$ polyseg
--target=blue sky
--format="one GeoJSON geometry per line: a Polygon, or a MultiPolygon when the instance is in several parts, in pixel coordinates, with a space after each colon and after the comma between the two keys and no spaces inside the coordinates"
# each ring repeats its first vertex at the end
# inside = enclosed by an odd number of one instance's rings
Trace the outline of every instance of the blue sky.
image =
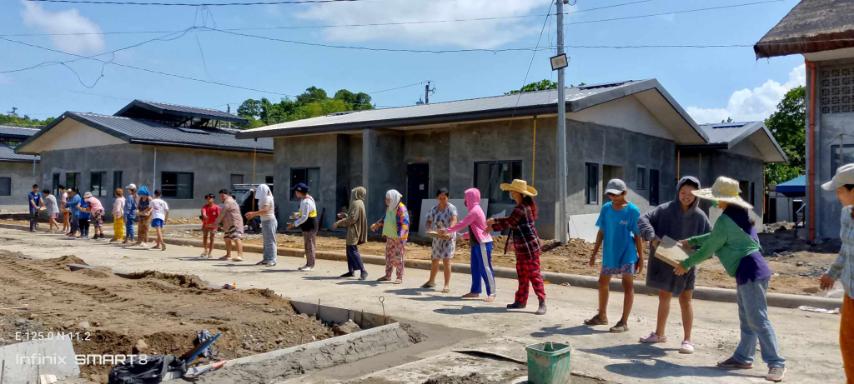
{"type": "MultiPolygon", "coordinates": [[[[192,28],[188,33],[171,35],[172,41],[158,41],[98,58],[128,65],[276,93],[266,93],[201,83],[84,60],[9,73],[1,73],[45,62],[68,60],[75,57],[0,40],[0,111],[9,111],[14,105],[20,113],[40,118],[58,115],[67,110],[112,114],[133,98],[224,109],[228,103],[234,110],[244,99],[266,97],[274,100],[299,93],[309,86],[319,86],[331,93],[341,88],[370,92],[432,80],[436,89],[431,102],[496,95],[521,86],[532,55],[528,51],[430,54],[368,51],[295,45],[192,28]]],[[[87,56],[123,47],[192,27],[257,28],[238,32],[323,44],[426,50],[534,48],[545,17],[502,18],[521,15],[545,15],[549,0],[363,0],[349,3],[192,8],[40,3],[17,0],[0,0],[0,37],[87,56]],[[466,19],[483,17],[502,17],[496,20],[314,29],[310,26],[466,19]],[[128,34],[37,36],[31,34],[160,31],[148,34],[128,34]]],[[[751,47],[694,49],[686,48],[604,49],[568,48],[571,63],[566,76],[569,83],[592,83],[655,77],[700,123],[732,117],[738,120],[762,119],[768,115],[786,90],[803,82],[803,57],[796,56],[756,61],[751,47]]],[[[566,19],[567,45],[722,45],[755,43],[798,2],[785,0],[732,8],[606,21],[602,20],[756,2],[761,0],[577,0],[566,19]]],[[[372,95],[377,106],[411,105],[423,94],[423,86],[418,85],[372,95]]],[[[536,55],[527,81],[556,77],[547,63],[552,51],[541,51],[536,55]]],[[[555,17],[549,19],[540,46],[555,45],[555,17]]]]}

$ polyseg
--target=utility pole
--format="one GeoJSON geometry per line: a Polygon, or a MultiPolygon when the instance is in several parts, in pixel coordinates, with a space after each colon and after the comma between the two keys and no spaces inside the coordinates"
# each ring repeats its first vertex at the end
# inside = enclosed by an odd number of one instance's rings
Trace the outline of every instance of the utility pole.
{"type": "Polygon", "coordinates": [[[435,88],[431,88],[431,81],[428,81],[425,87],[424,104],[429,104],[429,96],[430,94],[435,92],[435,88]]]}
{"type": "MultiPolygon", "coordinates": [[[[558,70],[558,113],[557,136],[557,153],[558,151],[557,177],[558,181],[557,196],[559,202],[558,219],[558,240],[560,244],[566,244],[568,241],[568,215],[566,202],[567,192],[567,182],[566,113],[565,80],[564,67],[558,70]]],[[[564,54],[564,27],[563,22],[564,4],[564,0],[556,0],[557,42],[557,55],[564,54]]]]}

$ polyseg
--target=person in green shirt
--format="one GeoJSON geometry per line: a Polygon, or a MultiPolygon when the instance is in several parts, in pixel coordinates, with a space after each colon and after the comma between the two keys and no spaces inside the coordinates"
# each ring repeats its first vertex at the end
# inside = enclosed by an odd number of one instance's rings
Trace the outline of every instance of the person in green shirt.
{"type": "Polygon", "coordinates": [[[761,253],[758,237],[749,213],[753,207],[741,198],[738,181],[725,177],[719,177],[711,188],[698,190],[693,192],[699,198],[714,201],[723,212],[714,225],[711,233],[693,237],[680,242],[681,246],[690,252],[698,248],[692,255],[675,268],[674,273],[679,276],[684,275],[693,267],[716,255],[729,275],[736,278],[737,286],[737,301],[741,331],[739,344],[731,357],[718,363],[718,367],[725,369],[751,369],[758,340],[761,350],[761,356],[769,368],[766,380],[774,382],[782,381],[786,373],[785,360],[779,353],[779,347],[774,330],[768,317],[766,295],[770,278],[772,273],[761,253]]]}

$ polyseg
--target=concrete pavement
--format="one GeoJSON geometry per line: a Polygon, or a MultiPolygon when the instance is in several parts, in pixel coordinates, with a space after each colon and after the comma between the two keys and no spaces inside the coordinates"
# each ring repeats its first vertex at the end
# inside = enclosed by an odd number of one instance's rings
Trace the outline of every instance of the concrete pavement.
{"type": "MultiPolygon", "coordinates": [[[[95,241],[67,240],[60,236],[6,229],[0,229],[0,249],[20,252],[33,258],[49,258],[74,254],[90,264],[109,267],[118,272],[156,270],[164,272],[196,274],[215,285],[235,281],[240,288],[269,288],[293,299],[377,313],[384,313],[402,320],[408,319],[486,333],[484,337],[463,342],[459,347],[490,348],[504,338],[512,338],[522,344],[547,340],[570,343],[573,347],[572,371],[618,383],[764,383],[765,366],[759,361],[751,371],[727,372],[712,368],[716,361],[727,357],[738,341],[738,322],[736,304],[695,300],[695,325],[693,338],[698,351],[692,355],[682,355],[677,352],[681,338],[678,306],[674,303],[668,332],[670,343],[655,346],[639,345],[636,340],[654,329],[657,297],[636,295],[629,333],[607,334],[607,327],[589,328],[581,325],[582,321],[595,313],[597,296],[595,290],[547,284],[549,312],[546,316],[535,316],[529,313],[536,309],[536,300],[533,294],[527,311],[508,313],[503,306],[512,300],[516,280],[497,278],[498,302],[463,301],[458,297],[467,292],[470,281],[469,275],[454,273],[452,283],[452,293],[447,295],[417,288],[427,279],[427,271],[408,269],[403,285],[380,284],[372,280],[382,275],[382,267],[369,265],[370,281],[342,280],[336,277],[347,269],[344,262],[319,260],[315,270],[306,274],[295,270],[303,261],[289,256],[281,258],[277,267],[268,268],[253,266],[261,258],[259,254],[247,254],[246,261],[240,263],[200,260],[196,258],[201,249],[191,247],[171,246],[164,252],[122,248],[95,241]]],[[[783,355],[788,359],[787,383],[835,383],[844,381],[837,339],[839,320],[837,315],[818,314],[783,308],[770,308],[769,313],[778,335],[783,355]]],[[[609,316],[613,324],[619,317],[623,294],[612,292],[609,316]]],[[[445,349],[420,352],[414,359],[434,357],[457,346],[450,345],[445,349]]]]}

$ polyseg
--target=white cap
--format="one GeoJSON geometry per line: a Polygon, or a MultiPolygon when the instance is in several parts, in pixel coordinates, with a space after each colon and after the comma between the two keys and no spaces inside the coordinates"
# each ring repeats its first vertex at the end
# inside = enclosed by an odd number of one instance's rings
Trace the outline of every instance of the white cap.
{"type": "Polygon", "coordinates": [[[627,190],[627,186],[626,186],[625,182],[620,179],[612,179],[608,181],[605,192],[607,194],[620,195],[627,190]]]}
{"type": "Polygon", "coordinates": [[[838,168],[836,173],[832,179],[822,185],[822,188],[827,191],[834,191],[838,188],[844,185],[850,184],[854,184],[854,163],[849,163],[838,168]]]}
{"type": "Polygon", "coordinates": [[[137,188],[135,184],[131,183],[126,186],[126,189],[131,189],[136,190],[137,188]]]}

